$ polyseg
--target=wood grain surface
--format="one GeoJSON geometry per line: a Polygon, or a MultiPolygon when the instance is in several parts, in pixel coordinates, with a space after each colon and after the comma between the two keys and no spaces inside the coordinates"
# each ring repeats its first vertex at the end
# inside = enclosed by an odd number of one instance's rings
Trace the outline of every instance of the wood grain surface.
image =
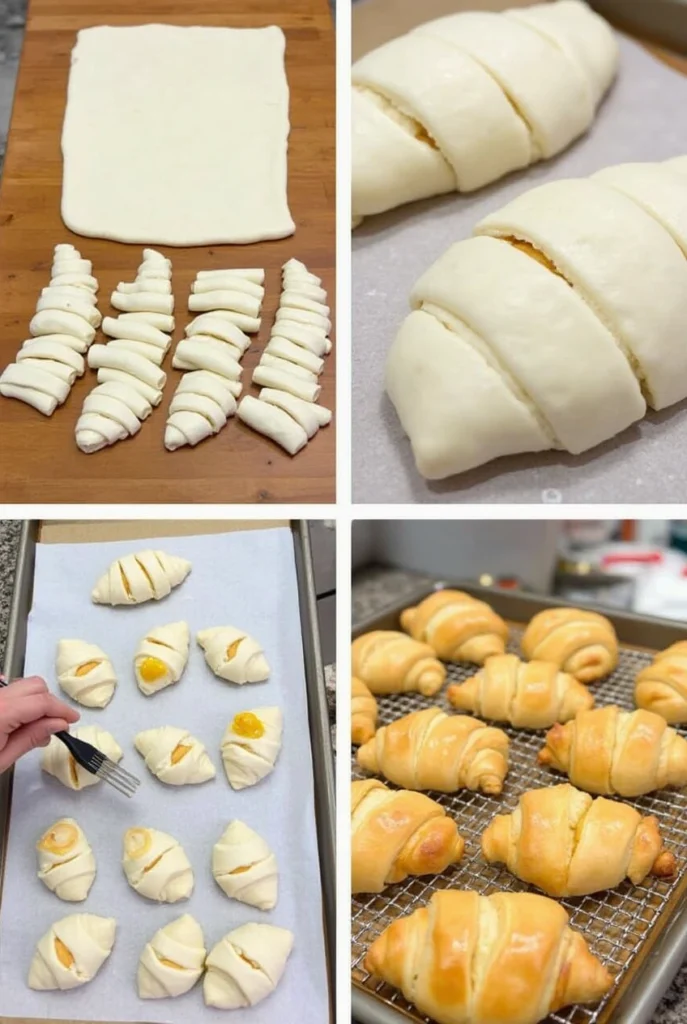
{"type": "MultiPolygon", "coordinates": [[[[97,24],[130,25],[158,22],[180,25],[258,27],[278,23],[286,34],[286,67],[290,90],[289,205],[297,227],[292,238],[249,245],[161,249],[173,262],[176,327],[172,348],[163,365],[169,376],[162,402],[136,436],[90,456],[77,450],[73,431],[85,396],[97,383],[92,370],[76,383],[66,403],[48,419],[23,403],[0,398],[0,492],[4,502],[154,503],[333,502],[335,498],[335,424],[322,430],[295,458],[233,418],[218,436],[171,453],[162,446],[167,409],[181,374],[171,368],[171,355],[187,321],[187,299],[193,277],[200,268],[261,266],[267,269],[262,328],[243,360],[244,393],[257,394],[249,379],[267,340],[279,301],[281,264],[295,256],[322,278],[334,311],[335,285],[335,53],[333,26],[327,0],[240,0],[203,0],[202,4],[168,0],[31,0],[0,194],[0,368],[11,362],[26,336],[38,295],[49,279],[54,244],[72,241],[92,263],[100,284],[99,307],[103,315],[116,315],[108,299],[118,280],[133,280],[143,247],[80,237],[66,230],[60,216],[62,165],[60,143],[71,51],[79,29],[97,24]]],[[[335,350],[327,359],[322,382],[322,404],[335,408],[335,350]]]]}

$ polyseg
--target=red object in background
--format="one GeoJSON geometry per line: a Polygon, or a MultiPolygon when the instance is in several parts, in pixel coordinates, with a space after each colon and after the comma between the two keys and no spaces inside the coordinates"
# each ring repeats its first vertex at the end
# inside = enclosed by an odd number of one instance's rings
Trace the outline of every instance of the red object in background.
{"type": "Polygon", "coordinates": [[[602,557],[601,562],[601,566],[606,567],[615,566],[623,564],[662,564],[664,561],[664,555],[659,551],[644,551],[646,552],[608,554],[602,557]]]}
{"type": "Polygon", "coordinates": [[[633,520],[622,520],[620,528],[620,540],[627,542],[633,542],[636,538],[636,522],[633,520]]]}

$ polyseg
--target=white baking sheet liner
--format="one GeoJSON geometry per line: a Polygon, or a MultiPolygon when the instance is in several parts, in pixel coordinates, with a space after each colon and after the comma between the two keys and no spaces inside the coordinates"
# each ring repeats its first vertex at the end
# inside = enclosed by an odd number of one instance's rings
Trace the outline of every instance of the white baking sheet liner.
{"type": "Polygon", "coordinates": [[[38,545],[33,604],[29,622],[25,672],[45,676],[55,691],[54,658],[57,640],[77,636],[100,645],[112,658],[120,683],[107,709],[81,709],[83,723],[95,723],[111,731],[126,752],[122,764],[142,779],[138,795],[130,801],[103,783],[76,794],[39,769],[40,751],[22,757],[15,770],[8,853],[0,918],[0,1015],[97,1021],[191,1022],[222,1019],[253,1024],[322,1024],[329,1018],[311,760],[296,573],[291,533],[285,528],[193,537],[157,538],[153,541],[38,545]],[[147,940],[160,927],[187,911],[202,924],[208,949],[232,928],[248,921],[264,921],[291,929],[296,939],[281,983],[273,994],[255,1007],[229,1012],[205,1008],[200,984],[177,1000],[138,1000],[135,983],[138,958],[147,940]],[[192,641],[189,663],[180,682],[147,699],[136,687],[131,666],[138,639],[151,627],[184,618],[193,636],[201,627],[233,623],[258,637],[273,669],[269,682],[238,687],[217,679],[206,665],[200,648],[192,641]],[[71,992],[31,992],[25,981],[36,942],[55,919],[81,911],[116,917],[118,925],[114,951],[92,983],[71,992]],[[274,911],[264,912],[227,898],[214,881],[210,869],[212,846],[233,817],[245,821],[269,842],[280,864],[279,899],[274,911]],[[128,886],[120,864],[123,831],[135,825],[156,827],[179,838],[195,870],[195,888],[190,900],[159,905],[142,898],[128,886]],[[92,605],[89,592],[113,558],[151,546],[187,558],[194,564],[189,578],[166,599],[133,607],[114,608],[92,605]],[[256,786],[234,793],[226,778],[218,750],[222,733],[235,712],[262,705],[280,705],[284,716],[284,745],[274,772],[256,786]],[[96,856],[98,872],[89,896],[83,903],[64,903],[37,881],[35,843],[45,828],[61,816],[74,816],[86,831],[96,856]],[[132,742],[137,731],[166,724],[186,727],[204,743],[218,771],[208,784],[167,787],[149,773],[132,742]]]}
{"type": "Polygon", "coordinates": [[[611,164],[633,161],[657,161],[687,153],[687,77],[668,67],[631,40],[622,37],[620,74],[588,135],[556,159],[543,162],[480,191],[462,196],[456,194],[406,206],[369,220],[353,233],[352,291],[353,315],[353,501],[364,503],[439,503],[678,502],[687,500],[687,477],[682,470],[687,443],[687,402],[654,414],[604,445],[578,456],[555,452],[505,458],[445,481],[427,482],[417,473],[410,447],[384,389],[385,355],[397,330],[409,310],[408,295],[419,276],[455,241],[469,237],[477,221],[528,189],[555,179],[585,176],[611,164]]]}

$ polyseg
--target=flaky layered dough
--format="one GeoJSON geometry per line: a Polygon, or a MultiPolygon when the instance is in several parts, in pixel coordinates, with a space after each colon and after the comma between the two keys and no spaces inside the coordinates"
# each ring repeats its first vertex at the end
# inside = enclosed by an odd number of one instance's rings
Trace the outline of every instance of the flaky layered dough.
{"type": "Polygon", "coordinates": [[[455,823],[438,803],[420,793],[390,790],[377,780],[354,781],[351,785],[351,878],[352,892],[380,892],[388,885],[402,881],[410,875],[438,874],[461,859],[465,845],[455,823]]]}
{"type": "Polygon", "coordinates": [[[508,632],[506,624],[486,603],[476,600],[466,593],[447,589],[433,593],[415,607],[405,609],[401,614],[401,626],[416,640],[427,643],[433,648],[439,658],[446,661],[463,660],[483,664],[488,657],[504,653],[508,632]]]}
{"type": "Polygon", "coordinates": [[[453,793],[462,787],[493,794],[500,794],[508,766],[508,737],[502,730],[486,726],[482,721],[465,716],[449,716],[438,708],[431,708],[409,714],[378,730],[374,737],[358,749],[357,758],[359,765],[367,771],[380,774],[393,783],[411,790],[434,790],[453,793]]]}
{"type": "Polygon", "coordinates": [[[568,927],[568,915],[560,905],[547,897],[526,893],[497,893],[487,897],[470,891],[445,890],[435,893],[428,905],[392,923],[369,948],[364,967],[377,977],[400,989],[407,1000],[440,1024],[534,1024],[565,1005],[597,1002],[611,987],[613,978],[590,951],[583,937],[568,927]]]}
{"type": "Polygon", "coordinates": [[[368,741],[375,734],[378,709],[376,700],[366,685],[358,678],[353,676],[351,682],[351,742],[357,746],[368,741]]]}
{"type": "Polygon", "coordinates": [[[530,622],[522,639],[522,649],[526,658],[550,661],[583,683],[590,684],[610,674],[618,663],[618,641],[612,624],[603,616],[593,612],[572,608],[552,608],[538,613],[530,622]]]}
{"type": "Polygon", "coordinates": [[[635,682],[635,702],[637,707],[654,712],[671,724],[681,724],[687,722],[687,641],[680,641],[656,655],[653,662],[639,673],[635,682]]]}
{"type": "Polygon", "coordinates": [[[659,716],[644,710],[628,712],[612,705],[579,713],[575,719],[563,725],[557,724],[547,733],[545,746],[538,754],[539,762],[567,774],[572,784],[591,793],[633,797],[669,786],[680,787],[687,785],[687,742],[659,716]]]}
{"type": "Polygon", "coordinates": [[[616,887],[627,877],[637,886],[649,875],[668,877],[675,873],[675,857],[664,849],[657,819],[653,816],[644,817],[629,805],[599,797],[595,799],[567,784],[524,792],[512,814],[496,816],[482,835],[482,853],[489,863],[504,863],[512,874],[554,897],[579,896],[616,887]]]}
{"type": "Polygon", "coordinates": [[[461,684],[450,685],[446,693],[452,706],[462,711],[470,711],[489,720],[507,722],[517,727],[536,729],[550,726],[557,722],[565,722],[574,717],[578,711],[591,708],[595,702],[589,691],[572,676],[559,671],[556,665],[545,661],[522,662],[515,654],[491,656],[477,674],[461,684]]]}
{"type": "Polygon", "coordinates": [[[440,690],[446,678],[446,668],[437,660],[433,646],[413,639],[406,634],[392,631],[374,631],[360,636],[353,642],[351,650],[352,671],[374,694],[384,694],[414,691],[431,697],[440,690]]]}

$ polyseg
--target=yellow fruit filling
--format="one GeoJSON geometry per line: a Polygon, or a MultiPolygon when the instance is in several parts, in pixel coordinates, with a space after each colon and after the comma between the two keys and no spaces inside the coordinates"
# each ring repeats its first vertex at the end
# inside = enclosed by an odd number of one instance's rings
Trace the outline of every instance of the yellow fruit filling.
{"type": "Polygon", "coordinates": [[[75,959],[68,947],[56,936],[54,942],[56,956],[62,965],[68,969],[72,967],[75,962],[75,959]]]}
{"type": "Polygon", "coordinates": [[[72,825],[63,821],[58,821],[48,830],[44,834],[39,841],[38,846],[39,850],[56,854],[65,854],[69,852],[78,841],[78,830],[72,825]]]}
{"type": "Polygon", "coordinates": [[[226,656],[227,660],[231,660],[237,655],[239,647],[245,637],[241,637],[228,646],[226,650],[226,656]]]}
{"type": "Polygon", "coordinates": [[[164,677],[167,673],[168,669],[164,662],[159,659],[152,657],[145,657],[139,664],[138,668],[139,674],[144,681],[148,683],[153,683],[164,677]]]}
{"type": "Polygon", "coordinates": [[[232,731],[236,734],[243,737],[254,739],[261,738],[265,732],[265,727],[261,720],[252,712],[244,712],[236,715],[232,722],[232,731]]]}
{"type": "Polygon", "coordinates": [[[151,845],[151,839],[149,831],[143,828],[132,828],[125,833],[124,842],[125,852],[129,858],[136,859],[142,856],[147,852],[151,845]]]}
{"type": "Polygon", "coordinates": [[[163,957],[158,957],[159,962],[164,965],[170,968],[178,970],[183,970],[183,967],[177,963],[173,961],[163,957]]]}
{"type": "Polygon", "coordinates": [[[170,760],[172,764],[177,764],[187,755],[192,748],[191,745],[185,745],[179,742],[172,752],[170,760]]]}
{"type": "Polygon", "coordinates": [[[89,661],[77,667],[74,674],[78,677],[86,675],[98,667],[101,661],[89,661]]]}

